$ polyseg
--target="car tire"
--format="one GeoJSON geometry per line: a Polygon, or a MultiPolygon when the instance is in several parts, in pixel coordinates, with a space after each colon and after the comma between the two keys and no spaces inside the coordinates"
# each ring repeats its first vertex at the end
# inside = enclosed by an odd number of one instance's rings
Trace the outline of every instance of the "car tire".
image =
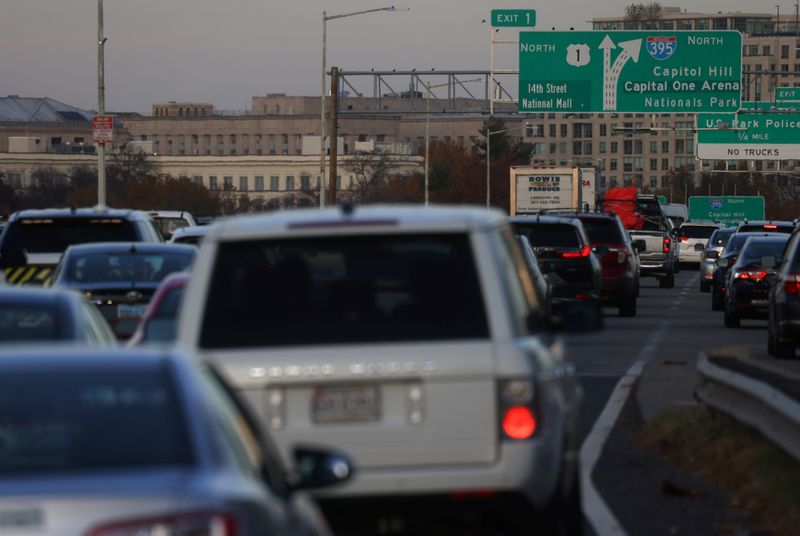
{"type": "Polygon", "coordinates": [[[715,289],[712,289],[712,294],[711,307],[713,311],[720,311],[724,310],[724,300],[720,292],[715,289]]]}
{"type": "Polygon", "coordinates": [[[709,282],[701,281],[700,284],[700,291],[704,293],[710,292],[711,288],[711,283],[709,282]]]}
{"type": "Polygon", "coordinates": [[[637,301],[635,295],[624,299],[621,303],[619,307],[619,317],[635,317],[637,310],[637,301]]]}
{"type": "Polygon", "coordinates": [[[731,313],[725,310],[724,315],[724,323],[725,327],[730,328],[739,328],[741,323],[740,317],[735,313],[731,313]]]}
{"type": "Polygon", "coordinates": [[[674,288],[674,272],[670,272],[665,276],[659,277],[659,288],[674,288]]]}

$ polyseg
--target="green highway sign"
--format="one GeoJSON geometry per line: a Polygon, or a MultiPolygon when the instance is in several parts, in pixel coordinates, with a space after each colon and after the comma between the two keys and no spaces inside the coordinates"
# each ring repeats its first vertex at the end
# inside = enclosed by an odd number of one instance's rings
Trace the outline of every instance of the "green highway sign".
{"type": "Polygon", "coordinates": [[[688,198],[688,216],[690,221],[716,221],[727,224],[735,224],[745,219],[754,220],[763,220],[765,216],[765,204],[763,196],[720,196],[716,197],[704,196],[693,196],[688,198]]]}
{"type": "Polygon", "coordinates": [[[521,32],[519,46],[519,112],[736,112],[740,107],[742,37],[738,31],[563,31],[548,32],[521,32]]]}
{"type": "Polygon", "coordinates": [[[491,11],[491,27],[527,27],[531,28],[535,26],[536,18],[536,14],[535,10],[520,10],[499,9],[491,11]]]}
{"type": "Polygon", "coordinates": [[[774,108],[774,104],[767,102],[743,102],[741,111],[737,114],[697,114],[697,156],[701,159],[732,160],[777,160],[800,159],[800,111],[789,108],[774,108]]]}
{"type": "Polygon", "coordinates": [[[658,195],[657,197],[659,204],[667,204],[666,196],[662,195],[658,195]]]}
{"type": "Polygon", "coordinates": [[[775,87],[775,102],[800,102],[800,88],[794,87],[775,87]]]}

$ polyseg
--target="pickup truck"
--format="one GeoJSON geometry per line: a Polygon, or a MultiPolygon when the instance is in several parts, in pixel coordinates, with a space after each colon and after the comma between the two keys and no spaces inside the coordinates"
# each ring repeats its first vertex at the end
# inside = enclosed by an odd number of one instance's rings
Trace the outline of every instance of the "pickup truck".
{"type": "Polygon", "coordinates": [[[640,262],[640,277],[657,277],[661,288],[674,288],[674,275],[679,272],[679,248],[672,223],[666,216],[656,196],[652,194],[637,194],[626,199],[622,196],[613,199],[607,194],[603,204],[603,210],[617,212],[623,222],[639,252],[640,262]]]}

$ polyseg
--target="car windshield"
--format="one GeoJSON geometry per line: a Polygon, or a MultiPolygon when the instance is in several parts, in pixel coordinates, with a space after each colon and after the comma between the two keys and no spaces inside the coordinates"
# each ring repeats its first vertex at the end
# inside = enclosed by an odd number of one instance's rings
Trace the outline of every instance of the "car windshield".
{"type": "Polygon", "coordinates": [[[708,247],[720,247],[724,248],[735,231],[734,229],[717,229],[711,236],[708,243],[708,247]]]}
{"type": "Polygon", "coordinates": [[[487,319],[471,246],[467,234],[411,235],[340,237],[223,243],[219,248],[212,277],[200,343],[205,348],[419,340],[478,339],[488,338],[487,319]]]}
{"type": "Polygon", "coordinates": [[[10,224],[3,239],[1,255],[5,255],[9,252],[24,251],[31,253],[63,253],[69,245],[94,242],[102,242],[137,241],[138,239],[134,223],[125,219],[117,218],[102,218],[98,217],[82,218],[55,218],[19,219],[10,224]]]}
{"type": "Polygon", "coordinates": [[[52,304],[35,305],[15,303],[0,303],[0,342],[6,343],[10,342],[60,340],[65,338],[64,332],[61,325],[62,320],[56,306],[52,304]]]}
{"type": "Polygon", "coordinates": [[[738,264],[742,266],[756,265],[760,265],[763,257],[774,257],[777,265],[782,260],[783,252],[789,237],[785,236],[783,240],[752,238],[746,242],[740,252],[738,264]]]}
{"type": "Polygon", "coordinates": [[[738,253],[744,245],[749,237],[754,235],[748,234],[744,234],[737,232],[732,235],[724,249],[723,255],[725,256],[738,254],[738,253]]]}
{"type": "Polygon", "coordinates": [[[192,463],[192,453],[171,378],[164,369],[137,367],[116,367],[103,370],[78,370],[54,365],[43,371],[3,371],[0,380],[0,476],[41,473],[47,475],[69,472],[141,468],[159,466],[185,466],[192,463]]]}
{"type": "Polygon", "coordinates": [[[179,217],[165,217],[153,216],[152,218],[156,227],[164,238],[168,238],[179,229],[191,226],[188,221],[179,217]]]}
{"type": "Polygon", "coordinates": [[[581,218],[582,223],[591,243],[601,243],[620,244],[625,242],[620,225],[618,224],[616,220],[603,218],[581,218]]]}
{"type": "Polygon", "coordinates": [[[710,226],[688,225],[683,225],[678,230],[678,236],[693,239],[707,239],[713,234],[717,227],[710,226]]]}
{"type": "Polygon", "coordinates": [[[736,232],[761,232],[784,233],[791,234],[795,228],[791,225],[783,224],[775,224],[768,223],[764,224],[752,224],[742,225],[736,232]]]}
{"type": "Polygon", "coordinates": [[[533,248],[579,248],[583,245],[581,241],[578,229],[573,225],[564,223],[524,222],[515,222],[513,225],[516,233],[522,234],[528,238],[533,248]]]}
{"type": "Polygon", "coordinates": [[[103,252],[80,254],[70,256],[65,279],[79,283],[132,282],[145,282],[158,283],[171,273],[187,270],[194,256],[188,253],[143,253],[127,250],[119,253],[107,253],[103,252]]]}

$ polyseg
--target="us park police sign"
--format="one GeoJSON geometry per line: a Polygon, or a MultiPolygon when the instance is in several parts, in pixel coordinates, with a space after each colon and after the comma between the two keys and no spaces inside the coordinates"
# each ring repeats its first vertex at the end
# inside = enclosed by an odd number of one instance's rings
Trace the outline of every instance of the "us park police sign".
{"type": "Polygon", "coordinates": [[[740,108],[742,35],[735,31],[649,32],[645,31],[571,32],[521,32],[519,47],[519,112],[532,112],[734,112],[740,108]]]}

